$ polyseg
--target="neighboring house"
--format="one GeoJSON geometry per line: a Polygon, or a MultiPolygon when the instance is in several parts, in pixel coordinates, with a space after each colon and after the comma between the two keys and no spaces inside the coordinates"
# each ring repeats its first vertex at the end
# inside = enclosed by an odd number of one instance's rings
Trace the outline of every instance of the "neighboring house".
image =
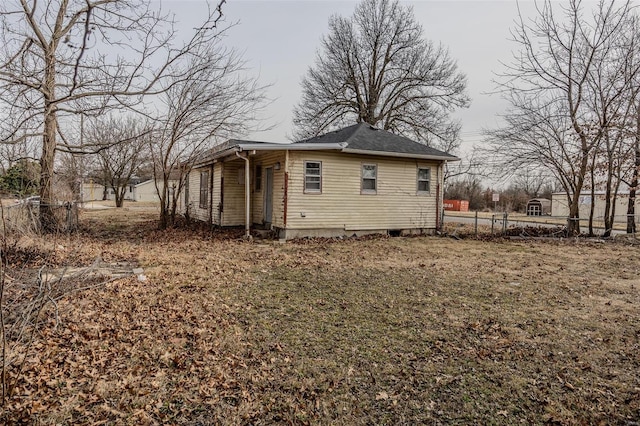
{"type": "MultiPolygon", "coordinates": [[[[604,218],[606,196],[604,191],[595,191],[593,201],[591,191],[582,191],[579,197],[579,217],[582,219],[589,219],[592,201],[594,204],[594,219],[601,222],[604,218]]],[[[551,216],[565,217],[569,217],[569,204],[567,200],[567,194],[563,192],[552,193],[551,210],[551,216]]],[[[626,222],[629,193],[628,191],[623,191],[618,193],[615,201],[615,222],[626,222]]],[[[640,195],[635,199],[635,206],[636,218],[640,217],[640,195]]]]}
{"type": "MultiPolygon", "coordinates": [[[[156,182],[152,179],[145,180],[136,178],[131,180],[127,186],[125,192],[124,199],[129,201],[148,202],[160,202],[156,186],[156,182]]],[[[115,195],[113,189],[109,187],[106,188],[102,185],[91,182],[82,184],[82,202],[104,199],[104,191],[106,191],[106,200],[115,200],[115,195]]],[[[162,190],[164,186],[163,181],[158,181],[157,184],[158,189],[162,190]]],[[[177,183],[174,181],[169,181],[170,185],[177,183]]]]}
{"type": "Polygon", "coordinates": [[[87,182],[82,183],[81,188],[81,201],[84,202],[99,200],[103,199],[105,188],[103,185],[95,183],[91,181],[87,183],[87,182]]]}
{"type": "Polygon", "coordinates": [[[442,206],[443,167],[446,161],[458,161],[456,157],[400,136],[374,128],[367,124],[359,124],[304,141],[288,144],[231,140],[214,148],[201,158],[190,172],[187,186],[183,192],[181,210],[191,217],[219,226],[244,226],[248,234],[250,226],[275,230],[280,238],[292,238],[304,236],[335,236],[374,233],[431,233],[438,228],[442,206]]]}
{"type": "MultiPolygon", "coordinates": [[[[156,185],[156,181],[152,179],[139,183],[133,186],[132,195],[131,200],[135,201],[146,202],[160,202],[156,185]]],[[[158,187],[161,191],[164,186],[163,182],[159,180],[158,187]]]]}

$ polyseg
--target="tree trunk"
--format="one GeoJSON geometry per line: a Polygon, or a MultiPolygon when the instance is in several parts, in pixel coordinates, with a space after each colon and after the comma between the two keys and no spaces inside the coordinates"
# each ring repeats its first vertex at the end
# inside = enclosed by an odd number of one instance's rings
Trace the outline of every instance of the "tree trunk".
{"type": "Polygon", "coordinates": [[[629,195],[627,211],[627,225],[626,232],[629,234],[636,234],[635,212],[636,192],[638,185],[638,171],[640,167],[640,150],[636,150],[635,157],[635,167],[633,171],[633,175],[629,191],[629,195]]]}
{"type": "Polygon", "coordinates": [[[167,185],[167,180],[164,172],[163,175],[163,188],[160,195],[160,212],[159,229],[163,230],[168,228],[170,219],[169,216],[168,196],[167,185]]]}
{"type": "Polygon", "coordinates": [[[126,187],[122,188],[117,188],[116,186],[112,186],[112,188],[114,192],[115,199],[115,203],[117,208],[122,208],[123,204],[126,187]]]}
{"type": "Polygon", "coordinates": [[[174,196],[171,200],[171,205],[170,222],[171,226],[175,226],[176,221],[177,209],[177,202],[174,196]]]}
{"type": "Polygon", "coordinates": [[[568,236],[580,235],[579,205],[579,199],[580,195],[581,185],[578,186],[574,192],[569,208],[569,216],[567,226],[567,232],[568,236]]]}
{"type": "Polygon", "coordinates": [[[47,102],[45,108],[44,130],[42,152],[40,162],[41,169],[40,182],[40,194],[41,200],[39,209],[40,219],[40,227],[43,232],[51,232],[57,230],[57,223],[53,210],[54,198],[51,178],[54,174],[54,167],[56,148],[56,137],[57,127],[55,110],[55,106],[51,103],[47,102]]]}

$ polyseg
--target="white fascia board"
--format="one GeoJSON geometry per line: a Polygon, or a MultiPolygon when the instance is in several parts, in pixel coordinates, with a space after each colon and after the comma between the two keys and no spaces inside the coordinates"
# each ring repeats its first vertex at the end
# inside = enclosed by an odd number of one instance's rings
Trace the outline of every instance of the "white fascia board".
{"type": "Polygon", "coordinates": [[[294,151],[317,150],[342,150],[346,144],[338,143],[292,143],[288,144],[284,143],[254,144],[246,144],[242,143],[242,144],[237,145],[240,151],[270,151],[287,150],[294,151]]]}
{"type": "Polygon", "coordinates": [[[219,159],[223,159],[230,156],[234,156],[234,153],[238,152],[265,151],[284,151],[288,150],[293,151],[320,150],[342,150],[346,145],[342,143],[314,143],[310,144],[300,143],[239,143],[218,152],[213,153],[205,160],[195,162],[193,167],[207,165],[215,162],[219,159]]]}
{"type": "Polygon", "coordinates": [[[415,154],[395,152],[378,151],[364,150],[344,148],[341,152],[347,153],[387,157],[408,158],[431,160],[444,161],[451,162],[460,161],[460,158],[453,156],[441,156],[435,155],[415,154]]]}
{"type": "Polygon", "coordinates": [[[192,168],[205,166],[206,165],[217,162],[217,159],[230,155],[233,155],[233,153],[239,151],[237,144],[233,146],[225,149],[210,155],[204,160],[195,161],[192,166],[192,168]]]}

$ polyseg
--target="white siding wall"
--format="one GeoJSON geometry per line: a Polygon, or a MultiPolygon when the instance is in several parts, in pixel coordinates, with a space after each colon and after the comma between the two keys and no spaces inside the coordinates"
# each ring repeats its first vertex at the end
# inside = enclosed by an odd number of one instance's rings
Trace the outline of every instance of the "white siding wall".
{"type": "Polygon", "coordinates": [[[104,186],[93,183],[82,183],[82,200],[83,202],[87,201],[102,200],[104,191],[104,186]]]}
{"type": "Polygon", "coordinates": [[[432,229],[436,227],[436,179],[441,180],[441,175],[438,163],[425,161],[383,157],[349,155],[327,152],[301,152],[290,152],[289,163],[289,184],[287,229],[334,229],[359,230],[410,229],[432,229]],[[304,194],[304,161],[322,161],[322,194],[304,194]],[[361,194],[361,167],[362,163],[377,164],[377,194],[361,194]],[[430,193],[426,194],[417,194],[417,167],[429,167],[431,171],[430,193]]]}
{"type": "MultiPolygon", "coordinates": [[[[569,202],[568,204],[566,193],[553,193],[552,198],[551,216],[569,217],[569,202]]],[[[615,204],[615,222],[626,222],[627,218],[628,197],[628,193],[618,194],[618,198],[614,200],[615,204]]],[[[595,194],[594,220],[603,222],[606,202],[606,197],[602,194],[595,194]]],[[[579,207],[579,215],[580,219],[589,219],[591,204],[591,196],[589,191],[581,194],[581,201],[579,207]]],[[[640,211],[640,196],[636,200],[636,212],[640,211]]],[[[637,212],[635,217],[639,216],[637,212]]]]}
{"type": "MultiPolygon", "coordinates": [[[[148,202],[160,202],[159,197],[156,189],[156,185],[154,180],[150,180],[136,185],[134,189],[135,201],[148,202]]],[[[162,191],[164,186],[163,182],[160,180],[158,183],[158,188],[162,191]]]]}

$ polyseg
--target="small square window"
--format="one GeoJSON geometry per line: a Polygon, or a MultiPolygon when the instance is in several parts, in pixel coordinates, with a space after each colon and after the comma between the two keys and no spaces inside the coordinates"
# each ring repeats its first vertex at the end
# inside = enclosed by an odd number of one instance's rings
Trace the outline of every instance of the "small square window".
{"type": "Polygon", "coordinates": [[[426,193],[430,191],[430,168],[418,168],[417,177],[417,191],[420,193],[426,193]]]}
{"type": "Polygon", "coordinates": [[[377,189],[377,164],[362,164],[362,176],[361,193],[376,193],[377,189]]]}
{"type": "Polygon", "coordinates": [[[304,164],[304,193],[322,193],[322,163],[315,161],[306,161],[304,164]]]}

